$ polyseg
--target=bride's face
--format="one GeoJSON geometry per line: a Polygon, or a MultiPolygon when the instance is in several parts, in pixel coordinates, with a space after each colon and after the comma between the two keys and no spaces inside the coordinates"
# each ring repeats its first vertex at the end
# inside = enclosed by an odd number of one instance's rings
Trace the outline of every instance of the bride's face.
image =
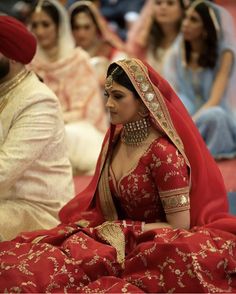
{"type": "Polygon", "coordinates": [[[31,30],[35,35],[40,45],[43,49],[49,49],[57,45],[57,38],[58,34],[57,31],[57,27],[50,16],[45,12],[42,10],[39,12],[34,12],[31,17],[31,30]]]}
{"type": "Polygon", "coordinates": [[[106,102],[106,106],[109,112],[110,116],[110,122],[113,124],[124,124],[135,121],[140,119],[140,117],[139,112],[142,111],[143,104],[141,100],[136,98],[133,92],[113,81],[112,86],[111,88],[105,90],[105,96],[107,100],[106,102]]]}

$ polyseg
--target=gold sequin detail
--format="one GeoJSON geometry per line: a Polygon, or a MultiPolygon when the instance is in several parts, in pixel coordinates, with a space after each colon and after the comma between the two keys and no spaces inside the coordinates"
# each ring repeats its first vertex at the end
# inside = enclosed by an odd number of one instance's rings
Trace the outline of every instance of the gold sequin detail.
{"type": "Polygon", "coordinates": [[[97,227],[98,234],[101,239],[105,241],[116,249],[117,253],[117,260],[124,268],[125,254],[125,239],[124,234],[122,230],[118,224],[108,221],[106,222],[105,222],[101,225],[97,227]]]}
{"type": "Polygon", "coordinates": [[[168,214],[180,211],[187,210],[190,208],[189,189],[189,187],[186,188],[173,190],[171,191],[159,192],[164,210],[165,210],[166,214],[168,214]]]}

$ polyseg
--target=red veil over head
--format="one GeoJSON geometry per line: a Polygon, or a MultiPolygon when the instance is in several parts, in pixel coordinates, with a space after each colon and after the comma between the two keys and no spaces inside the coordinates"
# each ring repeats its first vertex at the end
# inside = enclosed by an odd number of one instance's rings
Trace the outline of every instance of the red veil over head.
{"type": "MultiPolygon", "coordinates": [[[[152,122],[155,126],[164,132],[183,155],[190,169],[191,184],[190,195],[190,205],[191,227],[195,226],[208,225],[218,228],[224,228],[228,227],[229,231],[236,232],[236,225],[232,225],[232,220],[228,213],[228,205],[227,196],[222,176],[214,160],[210,154],[198,130],[184,106],[168,82],[159,75],[153,68],[137,59],[127,59],[116,62],[127,74],[142,100],[149,110],[152,122]]],[[[98,193],[99,178],[100,178],[107,155],[111,149],[114,136],[117,127],[112,125],[111,126],[105,137],[103,147],[97,165],[95,174],[90,184],[86,190],[78,195],[65,206],[60,212],[60,218],[62,222],[70,222],[77,221],[84,216],[84,211],[91,211],[95,212],[94,217],[101,222],[104,216],[99,208],[98,193]]]]}

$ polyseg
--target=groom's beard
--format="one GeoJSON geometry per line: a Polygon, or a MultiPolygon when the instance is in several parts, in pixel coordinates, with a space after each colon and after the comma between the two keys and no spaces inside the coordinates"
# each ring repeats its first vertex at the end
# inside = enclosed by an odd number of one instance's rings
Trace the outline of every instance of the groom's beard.
{"type": "Polygon", "coordinates": [[[0,81],[1,83],[1,79],[2,79],[7,76],[10,70],[10,64],[9,60],[3,57],[3,58],[0,59],[0,81]]]}

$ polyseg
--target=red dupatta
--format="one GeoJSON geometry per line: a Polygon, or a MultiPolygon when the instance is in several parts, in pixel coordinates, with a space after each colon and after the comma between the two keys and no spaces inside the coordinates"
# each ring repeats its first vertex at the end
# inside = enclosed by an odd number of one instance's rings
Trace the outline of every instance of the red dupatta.
{"type": "MultiPolygon", "coordinates": [[[[222,176],[214,160],[210,154],[199,132],[187,111],[182,103],[166,80],[165,80],[147,64],[143,63],[139,60],[135,59],[126,59],[115,63],[122,67],[130,79],[140,96],[142,100],[149,110],[153,124],[164,132],[183,155],[191,171],[190,209],[191,227],[196,226],[206,225],[236,233],[236,225],[235,218],[228,216],[228,205],[227,196],[222,176]]],[[[60,218],[63,223],[74,222],[83,219],[89,220],[92,224],[96,225],[102,223],[106,218],[101,208],[102,196],[99,190],[100,181],[109,152],[112,148],[112,144],[117,126],[111,126],[104,140],[102,151],[99,157],[94,177],[86,190],[79,194],[66,205],[62,209],[59,214],[60,218]]]]}

